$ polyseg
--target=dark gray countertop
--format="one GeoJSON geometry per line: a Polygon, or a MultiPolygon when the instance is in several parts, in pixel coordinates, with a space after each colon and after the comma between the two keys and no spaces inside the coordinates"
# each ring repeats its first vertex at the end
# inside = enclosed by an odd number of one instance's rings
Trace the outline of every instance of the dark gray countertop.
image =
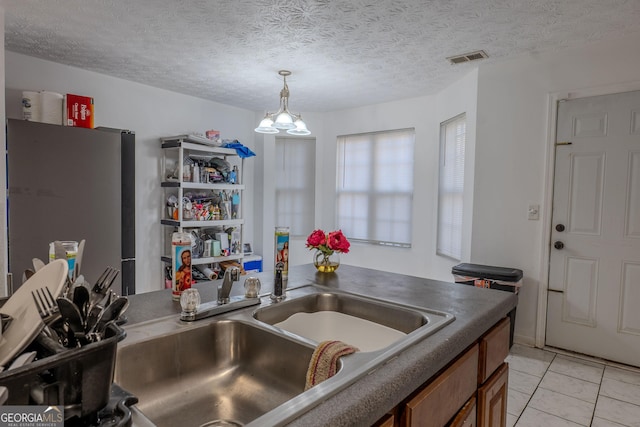
{"type": "MultiPolygon", "coordinates": [[[[427,279],[344,265],[335,274],[318,273],[312,264],[290,268],[288,286],[293,287],[310,283],[399,303],[412,305],[447,312],[454,315],[457,319],[446,327],[406,350],[383,366],[320,404],[289,425],[294,426],[350,426],[371,425],[440,370],[498,321],[507,315],[517,305],[517,295],[507,292],[427,279]]],[[[180,304],[172,301],[170,289],[154,292],[129,296],[130,304],[126,314],[129,320],[129,325],[173,314],[180,315],[180,304]]],[[[220,281],[197,283],[203,302],[215,300],[216,295],[216,285],[220,281]]],[[[251,274],[261,280],[263,293],[270,292],[273,282],[273,272],[251,274]]],[[[234,284],[232,295],[243,294],[242,284],[247,276],[243,276],[239,283],[234,284]]]]}

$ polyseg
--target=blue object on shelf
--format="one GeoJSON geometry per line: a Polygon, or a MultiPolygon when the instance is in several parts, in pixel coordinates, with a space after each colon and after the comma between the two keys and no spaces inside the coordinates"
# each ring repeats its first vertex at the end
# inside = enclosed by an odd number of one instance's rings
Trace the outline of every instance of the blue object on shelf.
{"type": "Polygon", "coordinates": [[[244,270],[248,272],[252,271],[263,272],[263,264],[262,257],[258,255],[251,255],[243,257],[243,264],[244,270]]]}

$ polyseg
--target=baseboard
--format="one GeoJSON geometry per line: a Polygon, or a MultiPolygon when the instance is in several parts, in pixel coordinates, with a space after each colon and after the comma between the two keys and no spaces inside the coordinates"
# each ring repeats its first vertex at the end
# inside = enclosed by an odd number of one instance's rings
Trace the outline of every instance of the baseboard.
{"type": "Polygon", "coordinates": [[[531,347],[535,347],[535,337],[532,337],[515,334],[514,337],[514,343],[531,347]]]}

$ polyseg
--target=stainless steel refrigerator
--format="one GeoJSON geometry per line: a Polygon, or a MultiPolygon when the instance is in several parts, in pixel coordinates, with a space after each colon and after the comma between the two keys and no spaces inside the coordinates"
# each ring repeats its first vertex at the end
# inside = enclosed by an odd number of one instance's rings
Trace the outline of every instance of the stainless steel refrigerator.
{"type": "Polygon", "coordinates": [[[87,129],[8,119],[7,124],[8,240],[9,270],[13,277],[13,289],[22,284],[22,276],[25,269],[33,268],[32,259],[37,257],[48,263],[49,243],[56,240],[86,241],[80,273],[92,284],[107,266],[117,267],[122,271],[111,289],[123,295],[135,294],[135,167],[134,154],[135,134],[129,131],[106,128],[87,129]]]}

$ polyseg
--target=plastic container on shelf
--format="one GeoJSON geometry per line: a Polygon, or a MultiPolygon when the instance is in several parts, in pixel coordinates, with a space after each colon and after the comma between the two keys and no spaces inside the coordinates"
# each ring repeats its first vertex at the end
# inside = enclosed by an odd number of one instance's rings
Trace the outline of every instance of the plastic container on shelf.
{"type": "Polygon", "coordinates": [[[261,255],[251,255],[245,255],[243,258],[243,265],[246,272],[263,272],[263,263],[261,255]]]}

